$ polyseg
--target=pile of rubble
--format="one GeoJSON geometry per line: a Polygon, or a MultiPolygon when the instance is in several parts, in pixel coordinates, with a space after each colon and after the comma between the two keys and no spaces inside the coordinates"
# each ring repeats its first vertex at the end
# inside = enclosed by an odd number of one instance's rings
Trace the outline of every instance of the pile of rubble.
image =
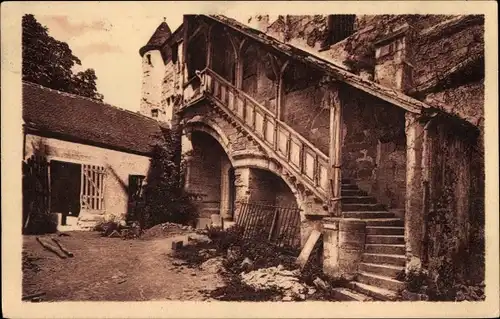
{"type": "Polygon", "coordinates": [[[200,265],[200,268],[205,271],[215,274],[220,274],[225,272],[225,270],[223,264],[224,258],[220,256],[218,257],[212,258],[207,260],[200,265]]]}
{"type": "Polygon", "coordinates": [[[265,289],[274,288],[282,292],[284,296],[282,301],[302,300],[306,299],[306,295],[315,293],[315,288],[307,286],[299,282],[299,278],[298,277],[300,274],[298,270],[286,270],[281,264],[280,266],[259,269],[247,273],[243,272],[240,275],[244,283],[256,289],[265,289]]]}
{"type": "Polygon", "coordinates": [[[161,224],[160,225],[163,230],[168,229],[174,229],[189,230],[189,231],[193,230],[193,227],[175,223],[170,222],[166,222],[161,224]]]}
{"type": "Polygon", "coordinates": [[[164,235],[168,235],[186,232],[194,231],[193,227],[170,222],[166,222],[154,226],[144,231],[142,238],[148,239],[149,238],[154,238],[163,237],[164,235]]]}

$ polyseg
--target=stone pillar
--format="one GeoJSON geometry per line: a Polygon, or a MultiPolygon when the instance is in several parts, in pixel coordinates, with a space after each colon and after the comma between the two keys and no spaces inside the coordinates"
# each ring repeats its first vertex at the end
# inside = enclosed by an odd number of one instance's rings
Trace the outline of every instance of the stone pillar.
{"type": "Polygon", "coordinates": [[[233,218],[231,210],[231,198],[230,194],[232,185],[230,185],[230,179],[229,172],[231,168],[231,164],[225,155],[221,157],[221,201],[220,212],[221,218],[225,221],[231,221],[233,218]]]}
{"type": "Polygon", "coordinates": [[[234,169],[235,179],[234,185],[235,189],[235,199],[234,218],[235,222],[238,218],[238,215],[240,211],[241,207],[241,202],[247,202],[250,196],[251,169],[247,167],[238,167],[234,169]]]}
{"type": "Polygon", "coordinates": [[[412,65],[411,43],[413,39],[413,28],[406,24],[399,29],[374,44],[375,48],[375,57],[376,63],[374,71],[374,81],[383,85],[400,90],[405,92],[412,87],[412,65]]]}
{"type": "Polygon", "coordinates": [[[406,113],[406,117],[405,128],[407,145],[406,184],[405,223],[405,234],[407,265],[407,269],[411,266],[421,268],[422,230],[424,221],[424,217],[422,213],[423,206],[422,165],[422,151],[424,131],[424,125],[418,121],[418,115],[411,113],[406,113]]]}
{"type": "Polygon", "coordinates": [[[324,220],[323,231],[323,271],[328,275],[332,277],[343,277],[349,279],[353,278],[357,274],[359,265],[362,260],[365,244],[365,235],[366,223],[359,219],[328,218],[324,220]]]}

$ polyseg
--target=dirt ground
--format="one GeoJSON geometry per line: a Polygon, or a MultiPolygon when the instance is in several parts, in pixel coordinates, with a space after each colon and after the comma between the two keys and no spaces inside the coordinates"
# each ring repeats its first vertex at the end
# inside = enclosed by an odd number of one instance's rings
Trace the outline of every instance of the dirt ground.
{"type": "MultiPolygon", "coordinates": [[[[24,236],[23,253],[31,260],[23,265],[23,295],[45,292],[44,301],[116,301],[169,300],[210,300],[199,290],[212,290],[222,285],[222,279],[213,273],[180,265],[181,261],[169,256],[172,241],[181,235],[175,234],[165,238],[123,240],[119,238],[103,238],[96,232],[76,232],[69,232],[69,237],[57,237],[66,249],[74,253],[74,257],[63,259],[44,249],[36,240],[36,236],[24,236]]],[[[54,244],[48,235],[39,237],[54,244]]]]}

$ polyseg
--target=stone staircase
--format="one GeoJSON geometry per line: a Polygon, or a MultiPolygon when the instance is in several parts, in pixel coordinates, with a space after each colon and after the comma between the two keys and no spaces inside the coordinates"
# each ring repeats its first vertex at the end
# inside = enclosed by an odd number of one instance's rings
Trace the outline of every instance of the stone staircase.
{"type": "Polygon", "coordinates": [[[404,288],[404,283],[396,279],[398,273],[404,270],[406,258],[405,254],[404,221],[388,211],[372,197],[347,180],[343,180],[341,189],[342,201],[342,213],[344,218],[359,218],[367,222],[365,248],[355,281],[351,282],[348,288],[337,289],[336,293],[340,299],[345,300],[365,301],[370,300],[395,300],[398,294],[398,290],[404,288]]]}
{"type": "MultiPolygon", "coordinates": [[[[317,202],[325,202],[328,198],[328,156],[320,151],[306,139],[280,120],[272,113],[244,92],[237,88],[212,70],[206,69],[200,73],[203,90],[187,87],[184,92],[186,105],[206,96],[221,110],[234,125],[241,129],[248,138],[257,141],[261,148],[283,167],[282,178],[287,178],[290,182],[306,189],[317,202]]],[[[397,296],[397,290],[403,287],[403,282],[396,280],[396,276],[405,266],[404,221],[385,209],[375,198],[370,196],[348,180],[342,180],[341,194],[342,200],[342,217],[364,219],[367,224],[365,249],[357,278],[351,283],[349,288],[337,288],[336,293],[339,300],[394,300],[397,296]]],[[[327,214],[326,210],[317,215],[327,214]]]]}

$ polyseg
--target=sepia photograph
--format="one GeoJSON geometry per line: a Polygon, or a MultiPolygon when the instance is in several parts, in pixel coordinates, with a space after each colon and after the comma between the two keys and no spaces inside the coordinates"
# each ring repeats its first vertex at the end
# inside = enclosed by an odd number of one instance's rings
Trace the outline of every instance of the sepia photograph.
{"type": "MultiPolygon", "coordinates": [[[[24,305],[51,305],[63,302],[145,302],[162,301],[238,304],[287,304],[380,305],[381,314],[392,315],[387,305],[415,303],[484,306],[487,299],[496,303],[488,314],[498,313],[498,281],[486,280],[487,267],[498,267],[498,250],[487,258],[487,227],[495,227],[492,245],[498,245],[498,179],[491,195],[487,195],[487,154],[499,155],[485,146],[486,135],[499,130],[495,118],[486,119],[485,73],[497,74],[499,70],[485,67],[486,53],[496,56],[485,30],[486,13],[422,12],[383,13],[367,10],[337,10],[333,0],[325,11],[289,10],[278,2],[269,11],[263,2],[248,10],[222,2],[181,10],[175,2],[143,4],[152,10],[121,11],[119,1],[113,14],[91,10],[59,9],[55,3],[18,6],[14,29],[19,31],[18,101],[8,105],[20,116],[14,162],[20,174],[15,177],[20,200],[7,214],[19,216],[8,226],[19,230],[20,254],[16,269],[21,272],[18,301],[24,305]]],[[[10,65],[2,38],[2,83],[10,65]]],[[[498,112],[497,88],[490,89],[490,106],[498,112]]],[[[2,179],[3,205],[6,199],[4,175],[2,179]]],[[[2,120],[2,151],[6,137],[2,120]]],[[[2,119],[7,106],[2,98],[2,119]]],[[[238,314],[249,318],[251,311],[238,314]]]]}

